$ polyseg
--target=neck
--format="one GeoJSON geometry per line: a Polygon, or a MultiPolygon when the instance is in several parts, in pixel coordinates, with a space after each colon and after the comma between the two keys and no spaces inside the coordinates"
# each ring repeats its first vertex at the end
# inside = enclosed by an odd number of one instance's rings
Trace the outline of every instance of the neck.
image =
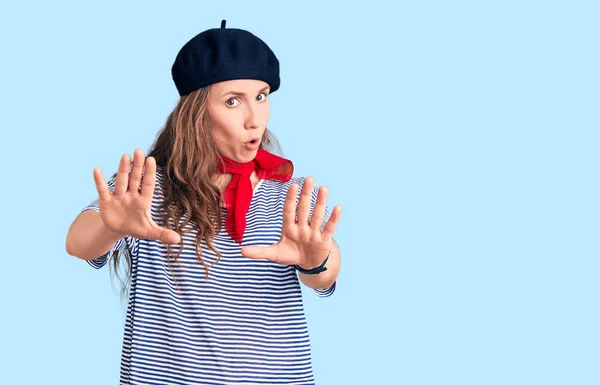
{"type": "MultiPolygon", "coordinates": [[[[224,174],[218,173],[213,176],[213,180],[221,192],[222,195],[226,189],[229,185],[232,179],[232,174],[224,174]]],[[[250,177],[252,183],[252,187],[255,187],[259,180],[257,176],[255,171],[253,171],[250,177]]]]}

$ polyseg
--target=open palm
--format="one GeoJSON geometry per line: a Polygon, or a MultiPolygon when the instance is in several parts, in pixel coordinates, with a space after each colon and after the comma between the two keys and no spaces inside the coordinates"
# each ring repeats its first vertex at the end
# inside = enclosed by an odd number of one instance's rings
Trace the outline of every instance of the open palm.
{"type": "Polygon", "coordinates": [[[121,159],[115,182],[114,191],[110,191],[109,185],[105,182],[101,169],[94,169],[94,178],[99,198],[99,209],[101,218],[105,226],[110,230],[114,232],[139,238],[159,240],[165,243],[179,243],[181,239],[177,232],[157,225],[151,217],[151,204],[156,182],[156,160],[152,157],[145,158],[142,150],[135,150],[134,159],[130,172],[129,168],[131,163],[128,155],[124,155],[121,159]]]}
{"type": "Polygon", "coordinates": [[[244,246],[241,251],[244,256],[254,259],[268,259],[281,264],[292,265],[298,265],[302,268],[311,269],[320,265],[327,256],[332,247],[333,235],[341,215],[341,206],[335,206],[330,217],[325,224],[323,231],[321,229],[324,217],[328,191],[326,187],[320,187],[312,216],[310,215],[312,190],[314,186],[314,178],[306,177],[304,183],[297,208],[295,203],[299,188],[298,184],[293,183],[288,190],[283,209],[283,220],[281,237],[278,243],[270,246],[244,246]]]}

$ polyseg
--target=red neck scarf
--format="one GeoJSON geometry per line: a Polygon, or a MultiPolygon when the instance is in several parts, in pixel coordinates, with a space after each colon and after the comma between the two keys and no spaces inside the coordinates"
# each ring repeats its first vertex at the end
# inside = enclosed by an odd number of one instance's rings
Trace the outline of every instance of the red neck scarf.
{"type": "Polygon", "coordinates": [[[293,165],[291,161],[280,157],[260,148],[259,148],[254,160],[246,163],[238,163],[222,156],[221,158],[224,162],[224,166],[219,163],[219,172],[232,174],[232,179],[225,192],[225,205],[228,211],[226,219],[226,229],[229,234],[237,243],[241,245],[246,226],[246,216],[253,196],[252,183],[250,177],[254,170],[260,179],[276,179],[282,181],[289,181],[293,173],[293,165]]]}

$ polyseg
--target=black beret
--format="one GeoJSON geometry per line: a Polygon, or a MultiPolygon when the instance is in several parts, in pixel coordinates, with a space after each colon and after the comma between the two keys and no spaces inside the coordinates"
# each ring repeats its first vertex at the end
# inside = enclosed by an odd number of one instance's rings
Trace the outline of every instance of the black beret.
{"type": "Polygon", "coordinates": [[[226,21],[222,20],[220,28],[214,28],[201,32],[186,43],[180,50],[177,55],[171,70],[173,79],[180,96],[186,95],[200,88],[218,82],[237,79],[253,79],[263,81],[270,85],[270,94],[280,87],[279,66],[279,61],[270,48],[260,38],[249,32],[241,29],[225,28],[226,21]]]}

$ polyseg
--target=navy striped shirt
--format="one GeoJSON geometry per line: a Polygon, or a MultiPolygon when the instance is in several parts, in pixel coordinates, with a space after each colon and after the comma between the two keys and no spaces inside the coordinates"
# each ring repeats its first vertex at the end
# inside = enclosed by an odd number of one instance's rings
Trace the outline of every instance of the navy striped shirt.
{"type": "MultiPolygon", "coordinates": [[[[283,205],[288,188],[296,181],[302,188],[304,177],[296,177],[288,182],[261,179],[255,187],[247,218],[247,225],[242,245],[237,244],[223,229],[212,242],[222,255],[218,263],[209,269],[209,278],[205,280],[205,271],[195,254],[195,231],[185,234],[183,251],[179,259],[181,265],[173,262],[167,264],[167,249],[161,242],[147,239],[138,239],[128,236],[118,241],[108,253],[88,262],[93,268],[101,268],[106,264],[114,251],[129,248],[132,256],[132,276],[123,341],[120,376],[121,384],[314,384],[311,356],[311,347],[303,306],[300,282],[293,266],[282,265],[266,260],[252,260],[241,255],[241,247],[248,245],[268,246],[279,241],[281,231],[283,205]]],[[[157,166],[156,190],[152,202],[152,217],[160,224],[162,168],[157,166]]],[[[205,262],[210,264],[216,261],[216,255],[202,241],[202,255],[205,262]]],[[[312,289],[315,294],[323,297],[331,295],[336,287],[335,282],[328,290],[312,289]]],[[[97,199],[81,211],[99,210],[97,199]]],[[[311,213],[319,190],[316,186],[312,193],[311,213]]],[[[114,177],[107,183],[114,192],[114,177]]],[[[179,249],[179,245],[173,245],[175,254],[179,249]]],[[[324,224],[330,213],[326,210],[324,224]]]]}

